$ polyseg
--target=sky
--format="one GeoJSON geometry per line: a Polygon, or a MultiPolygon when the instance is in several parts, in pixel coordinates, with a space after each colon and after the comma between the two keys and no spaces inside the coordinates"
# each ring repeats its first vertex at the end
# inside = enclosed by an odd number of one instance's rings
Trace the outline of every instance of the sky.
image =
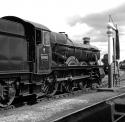
{"type": "Polygon", "coordinates": [[[109,20],[109,15],[111,15],[115,24],[117,24],[118,30],[119,28],[120,40],[120,56],[120,60],[124,60],[125,58],[125,49],[124,47],[125,43],[124,39],[125,39],[125,0],[1,0],[0,5],[0,17],[11,15],[12,16],[16,16],[26,20],[32,21],[46,26],[53,31],[58,32],[65,32],[68,34],[69,38],[76,42],[81,43],[83,42],[82,38],[88,36],[91,38],[91,44],[97,46],[101,51],[101,57],[106,53],[108,52],[108,38],[106,32],[107,34],[107,24],[109,20]]]}

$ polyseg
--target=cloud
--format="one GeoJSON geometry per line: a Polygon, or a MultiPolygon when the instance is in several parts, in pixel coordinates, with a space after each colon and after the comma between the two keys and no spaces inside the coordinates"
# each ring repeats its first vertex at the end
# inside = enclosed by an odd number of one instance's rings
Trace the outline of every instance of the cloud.
{"type": "Polygon", "coordinates": [[[125,26],[125,18],[124,14],[125,10],[125,4],[122,5],[116,8],[112,9],[99,13],[90,14],[84,17],[77,16],[79,15],[73,17],[69,19],[68,24],[72,27],[76,25],[78,23],[82,24],[84,23],[88,25],[89,27],[93,28],[92,30],[88,31],[88,34],[92,36],[94,39],[93,41],[105,41],[106,39],[104,40],[104,36],[106,38],[107,34],[106,33],[107,29],[106,31],[107,28],[106,28],[108,21],[108,16],[109,14],[112,15],[113,18],[115,23],[117,23],[120,30],[120,34],[122,34],[124,32],[125,28],[123,30],[122,26],[125,26]]]}
{"type": "Polygon", "coordinates": [[[100,41],[98,42],[102,41],[102,42],[106,41],[107,36],[106,33],[106,25],[108,21],[107,17],[108,19],[108,17],[105,13],[105,15],[101,13],[97,13],[95,14],[91,14],[84,17],[75,16],[75,19],[71,18],[68,22],[69,26],[71,26],[73,29],[73,26],[76,26],[76,24],[84,24],[82,23],[86,24],[89,28],[93,28],[90,30],[89,30],[85,33],[83,32],[84,37],[85,36],[89,36],[88,35],[91,37],[91,41],[97,42],[100,41]]]}
{"type": "Polygon", "coordinates": [[[66,29],[66,33],[70,34],[69,35],[69,39],[70,38],[74,40],[76,40],[80,42],[83,42],[82,38],[86,36],[87,33],[93,29],[94,28],[92,28],[85,23],[76,23],[75,25],[71,26],[67,26],[66,29]]]}

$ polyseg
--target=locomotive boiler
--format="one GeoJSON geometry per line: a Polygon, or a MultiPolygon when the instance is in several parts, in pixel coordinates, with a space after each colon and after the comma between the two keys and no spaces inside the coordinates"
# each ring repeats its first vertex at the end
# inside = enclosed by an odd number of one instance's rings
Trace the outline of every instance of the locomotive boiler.
{"type": "Polygon", "coordinates": [[[101,84],[101,80],[104,75],[103,68],[99,66],[98,61],[100,58],[100,50],[97,48],[89,44],[85,38],[84,44],[75,43],[69,39],[66,34],[53,32],[49,29],[43,25],[23,20],[17,17],[11,16],[8,16],[0,18],[0,107],[6,107],[12,104],[15,98],[22,96],[36,95],[35,97],[47,96],[51,96],[55,95],[57,91],[64,92],[72,92],[79,89],[83,90],[89,87],[94,88],[92,87],[97,87],[101,84]]]}
{"type": "Polygon", "coordinates": [[[99,63],[97,63],[100,58],[100,52],[97,47],[93,46],[89,44],[90,38],[88,37],[86,37],[82,40],[84,40],[83,44],[75,43],[68,38],[67,35],[67,34],[56,33],[52,32],[51,35],[51,41],[53,57],[53,60],[58,63],[62,64],[66,63],[68,65],[92,65],[93,62],[93,65],[97,64],[99,63]]]}

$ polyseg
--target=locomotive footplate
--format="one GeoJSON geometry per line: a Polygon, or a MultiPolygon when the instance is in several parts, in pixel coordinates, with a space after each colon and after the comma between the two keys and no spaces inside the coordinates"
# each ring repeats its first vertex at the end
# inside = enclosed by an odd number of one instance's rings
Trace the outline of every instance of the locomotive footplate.
{"type": "MultiPolygon", "coordinates": [[[[89,75],[86,75],[82,76],[72,77],[72,80],[76,80],[88,78],[91,77],[89,75]]],[[[57,78],[58,83],[60,81],[66,81],[70,78],[68,77],[66,78],[57,78]]]]}
{"type": "Polygon", "coordinates": [[[76,69],[88,69],[99,68],[103,68],[103,66],[101,65],[95,66],[97,65],[93,65],[89,66],[62,66],[56,67],[52,67],[52,70],[63,70],[76,69]]]}

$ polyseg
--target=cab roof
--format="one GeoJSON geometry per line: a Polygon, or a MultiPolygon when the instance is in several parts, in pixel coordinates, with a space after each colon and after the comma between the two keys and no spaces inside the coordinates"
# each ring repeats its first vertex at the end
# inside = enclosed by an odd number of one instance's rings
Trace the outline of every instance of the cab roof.
{"type": "Polygon", "coordinates": [[[50,29],[45,26],[44,25],[33,22],[21,19],[21,18],[14,16],[3,16],[5,17],[1,17],[4,19],[16,22],[23,24],[24,28],[26,25],[26,24],[30,24],[36,28],[38,28],[44,30],[50,31],[50,29]]]}

